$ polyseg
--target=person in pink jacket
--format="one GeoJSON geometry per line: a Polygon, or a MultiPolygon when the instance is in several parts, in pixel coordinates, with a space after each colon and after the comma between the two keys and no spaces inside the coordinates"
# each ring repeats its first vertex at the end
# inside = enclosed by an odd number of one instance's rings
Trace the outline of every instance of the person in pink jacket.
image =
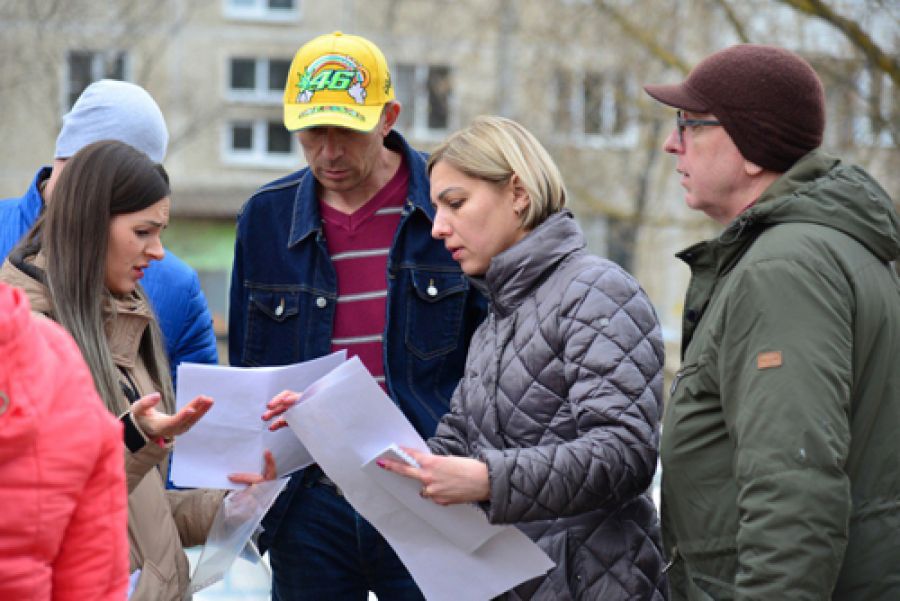
{"type": "Polygon", "coordinates": [[[123,601],[128,587],[128,555],[126,487],[122,450],[122,426],[105,408],[94,387],[92,377],[74,341],[64,329],[53,321],[32,314],[27,296],[19,289],[0,283],[0,483],[0,599],[123,601]]]}

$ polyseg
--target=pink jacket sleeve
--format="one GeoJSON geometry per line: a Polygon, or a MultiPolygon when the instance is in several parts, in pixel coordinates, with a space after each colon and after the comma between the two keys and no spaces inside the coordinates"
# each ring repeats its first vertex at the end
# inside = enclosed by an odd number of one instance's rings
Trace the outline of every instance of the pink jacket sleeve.
{"type": "Polygon", "coordinates": [[[90,373],[71,337],[56,323],[31,315],[26,297],[18,290],[0,283],[0,484],[0,549],[4,549],[0,567],[0,599],[124,601],[128,587],[127,500],[122,452],[123,444],[121,425],[105,408],[95,390],[90,373]]]}

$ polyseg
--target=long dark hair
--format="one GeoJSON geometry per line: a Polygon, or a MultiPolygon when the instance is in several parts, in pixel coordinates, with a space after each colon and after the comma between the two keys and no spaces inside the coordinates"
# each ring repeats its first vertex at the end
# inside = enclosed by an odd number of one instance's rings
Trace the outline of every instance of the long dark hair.
{"type": "MultiPolygon", "coordinates": [[[[168,176],[162,167],[152,162],[147,155],[122,142],[106,140],[87,145],[67,161],[47,208],[39,236],[47,261],[47,280],[55,319],[69,331],[77,342],[90,369],[97,389],[110,411],[117,414],[127,410],[128,405],[119,383],[119,375],[111,354],[104,327],[104,306],[112,301],[105,284],[105,272],[111,217],[136,212],[151,206],[170,194],[168,176]]],[[[163,397],[163,406],[171,410],[173,403],[172,386],[159,328],[154,318],[142,339],[139,350],[150,375],[163,397]]],[[[148,302],[142,288],[138,286],[135,293],[142,301],[148,302]]]]}

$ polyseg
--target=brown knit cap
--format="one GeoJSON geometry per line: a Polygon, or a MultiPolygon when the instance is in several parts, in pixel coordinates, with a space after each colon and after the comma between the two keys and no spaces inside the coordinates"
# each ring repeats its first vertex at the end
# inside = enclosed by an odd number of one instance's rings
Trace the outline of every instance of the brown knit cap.
{"type": "Polygon", "coordinates": [[[759,166],[779,173],[787,171],[798,159],[821,144],[825,121],[824,91],[820,80],[810,64],[795,53],[774,46],[741,44],[716,52],[699,63],[683,83],[675,85],[648,85],[643,88],[647,93],[662,103],[691,112],[712,114],[720,121],[743,156],[759,166]]]}

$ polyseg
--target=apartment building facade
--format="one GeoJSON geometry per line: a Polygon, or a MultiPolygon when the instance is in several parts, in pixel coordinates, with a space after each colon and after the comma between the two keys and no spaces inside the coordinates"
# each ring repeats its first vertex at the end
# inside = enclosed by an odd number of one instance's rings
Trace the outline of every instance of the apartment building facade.
{"type": "MultiPolygon", "coordinates": [[[[641,93],[643,83],[679,80],[683,72],[662,54],[665,50],[689,66],[710,52],[749,36],[757,42],[778,42],[805,53],[825,77],[850,84],[829,88],[829,127],[825,145],[860,162],[876,174],[895,199],[900,197],[900,161],[896,146],[900,107],[894,82],[854,56],[834,29],[768,1],[741,3],[744,17],[716,13],[717,3],[700,0],[676,4],[646,0],[595,1],[591,0],[164,0],[159,2],[76,0],[64,3],[41,0],[32,3],[0,2],[0,29],[5,60],[0,66],[0,137],[0,197],[21,195],[38,166],[49,163],[61,117],[85,86],[102,76],[130,80],[145,86],[161,105],[172,135],[166,164],[173,182],[173,221],[165,238],[167,246],[198,269],[221,334],[225,327],[234,220],[243,202],[260,185],[304,166],[296,140],[281,124],[281,98],[291,59],[299,45],[321,33],[339,30],[366,36],[381,47],[391,65],[397,96],[404,106],[398,128],[415,146],[426,150],[480,113],[498,113],[519,120],[537,134],[560,163],[576,213],[594,251],[620,262],[638,277],[658,308],[675,368],[682,299],[689,272],[672,255],[680,248],[717,232],[717,225],[685,208],[672,161],[659,149],[674,116],[641,93]]],[[[865,11],[865,3],[846,2],[881,45],[896,52],[899,34],[865,11]]]]}

